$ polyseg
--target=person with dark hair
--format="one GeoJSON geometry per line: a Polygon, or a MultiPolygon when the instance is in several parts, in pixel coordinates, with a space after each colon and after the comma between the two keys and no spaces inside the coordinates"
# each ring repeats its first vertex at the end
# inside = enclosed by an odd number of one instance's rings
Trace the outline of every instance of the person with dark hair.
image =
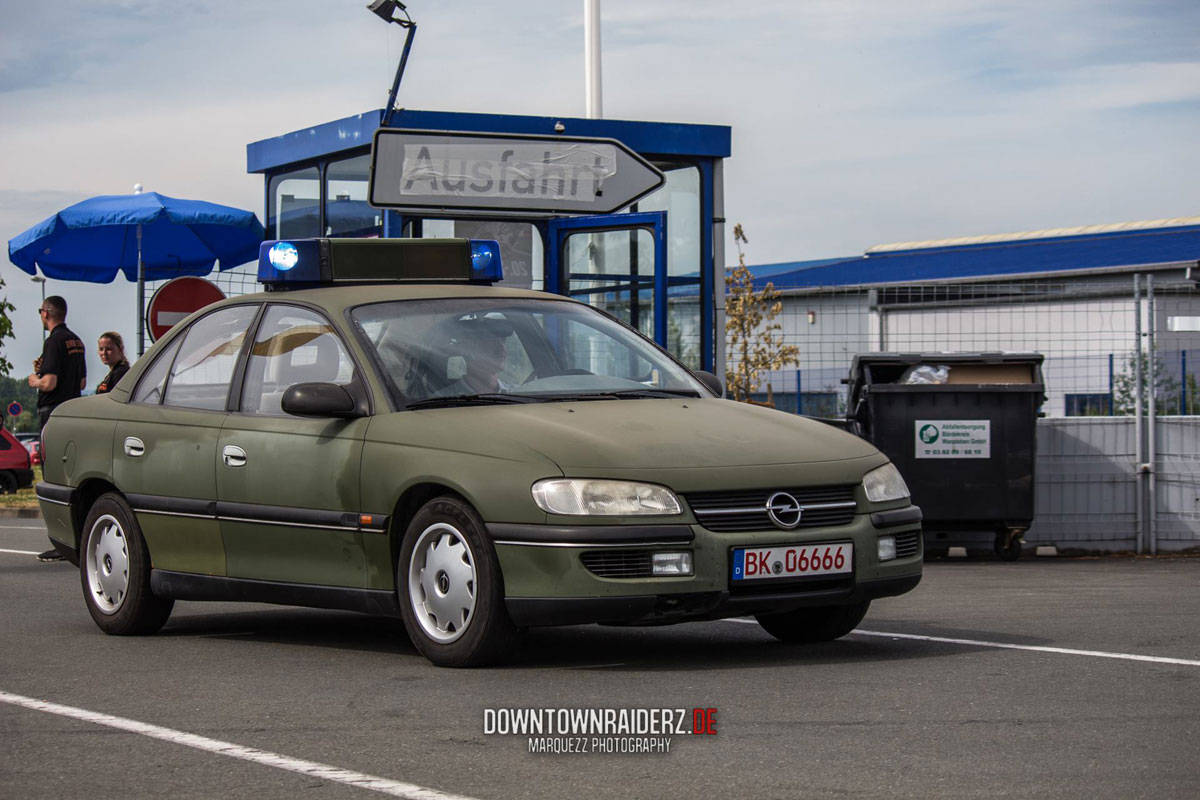
{"type": "Polygon", "coordinates": [[[129,370],[130,365],[124,354],[123,340],[120,334],[114,331],[107,331],[100,336],[98,342],[98,351],[101,362],[110,369],[107,375],[96,388],[96,394],[103,394],[109,392],[129,370]]]}
{"type": "MultiPolygon", "coordinates": [[[[28,385],[38,390],[37,403],[40,431],[44,428],[54,409],[66,401],[80,397],[86,382],[86,366],[85,347],[81,339],[66,326],[67,306],[65,299],[59,296],[51,296],[44,299],[39,309],[42,325],[49,333],[44,343],[42,355],[34,361],[34,372],[28,376],[28,385]]],[[[38,555],[40,561],[57,561],[65,558],[55,548],[38,555]]]]}

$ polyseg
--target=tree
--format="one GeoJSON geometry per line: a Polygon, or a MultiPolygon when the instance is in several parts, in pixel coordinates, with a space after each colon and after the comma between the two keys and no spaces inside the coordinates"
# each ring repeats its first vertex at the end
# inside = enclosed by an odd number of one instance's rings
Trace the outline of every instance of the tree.
{"type": "MultiPolygon", "coordinates": [[[[1137,354],[1131,352],[1126,354],[1122,371],[1113,380],[1113,394],[1114,414],[1118,416],[1136,415],[1137,399],[1137,360],[1140,358],[1142,382],[1149,383],[1149,355],[1144,352],[1137,354]]],[[[1155,412],[1159,415],[1179,414],[1179,396],[1180,384],[1168,371],[1160,357],[1155,358],[1155,412]]],[[[1148,398],[1143,395],[1143,413],[1148,411],[1148,398]]]]}
{"type": "MultiPolygon", "coordinates": [[[[12,322],[8,314],[16,308],[4,297],[0,302],[0,375],[8,376],[12,369],[12,365],[7,359],[3,351],[3,339],[14,337],[12,322]]],[[[6,285],[0,277],[0,289],[6,285]]]]}
{"type": "Polygon", "coordinates": [[[725,375],[728,397],[745,402],[759,389],[759,373],[795,364],[799,354],[798,346],[785,344],[781,335],[782,326],[772,320],[782,311],[781,295],[769,281],[759,292],[754,291],[753,276],[746,266],[742,243],[749,243],[740,224],[735,224],[733,232],[738,251],[738,265],[726,277],[726,327],[732,367],[727,366],[725,375]]]}
{"type": "Polygon", "coordinates": [[[9,429],[15,431],[36,431],[38,427],[36,412],[37,391],[27,385],[27,381],[23,378],[18,379],[0,375],[0,415],[9,429]],[[21,415],[15,418],[9,417],[6,412],[7,407],[14,401],[19,402],[23,408],[21,415]]]}

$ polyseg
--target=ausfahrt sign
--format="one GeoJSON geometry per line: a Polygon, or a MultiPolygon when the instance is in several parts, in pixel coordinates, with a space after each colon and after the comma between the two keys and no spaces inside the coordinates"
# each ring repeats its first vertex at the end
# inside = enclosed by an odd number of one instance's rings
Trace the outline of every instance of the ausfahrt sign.
{"type": "Polygon", "coordinates": [[[151,298],[147,313],[147,328],[152,341],[156,341],[170,330],[173,326],[193,312],[225,298],[224,293],[216,286],[205,279],[194,277],[180,277],[171,280],[159,288],[151,298]]]}
{"type": "Polygon", "coordinates": [[[499,135],[459,132],[380,129],[375,132],[368,198],[372,207],[419,210],[484,210],[541,214],[605,214],[614,212],[663,185],[663,173],[617,140],[554,136],[499,135]]]}

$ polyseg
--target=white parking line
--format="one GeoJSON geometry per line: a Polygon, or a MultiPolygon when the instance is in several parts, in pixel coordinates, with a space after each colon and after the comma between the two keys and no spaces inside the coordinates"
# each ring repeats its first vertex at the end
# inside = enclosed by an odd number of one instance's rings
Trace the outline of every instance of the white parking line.
{"type": "Polygon", "coordinates": [[[29,555],[39,555],[38,551],[30,551],[7,549],[0,548],[0,553],[7,553],[29,555]]]}
{"type": "Polygon", "coordinates": [[[1200,666],[1200,660],[1194,660],[1133,654],[1028,645],[1019,645],[1007,643],[928,636],[870,631],[856,629],[851,633],[867,636],[904,639],[974,646],[1085,656],[1145,662],[1192,666],[1200,666]]]}
{"type": "MultiPolygon", "coordinates": [[[[850,633],[859,635],[898,639],[905,639],[972,646],[1074,655],[1157,663],[1191,666],[1200,666],[1200,660],[1194,660],[1133,654],[1119,653],[1028,645],[1020,645],[1008,643],[896,633],[855,629],[850,633]]],[[[736,618],[729,618],[722,621],[749,624],[758,624],[755,620],[736,618]]]]}
{"type": "Polygon", "coordinates": [[[389,795],[414,800],[472,800],[464,796],[449,794],[416,785],[369,775],[314,762],[294,758],[115,716],[57,704],[0,691],[0,702],[106,726],[197,749],[389,795]]]}

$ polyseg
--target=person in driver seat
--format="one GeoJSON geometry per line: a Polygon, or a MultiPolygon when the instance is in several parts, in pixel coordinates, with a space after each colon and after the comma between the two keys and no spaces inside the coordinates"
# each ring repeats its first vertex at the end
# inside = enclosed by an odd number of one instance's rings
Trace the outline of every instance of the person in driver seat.
{"type": "Polygon", "coordinates": [[[507,338],[513,334],[512,324],[501,317],[482,316],[459,320],[459,327],[455,337],[458,353],[465,361],[466,371],[463,376],[437,392],[436,396],[453,396],[508,392],[512,388],[498,378],[507,363],[507,338]]]}

